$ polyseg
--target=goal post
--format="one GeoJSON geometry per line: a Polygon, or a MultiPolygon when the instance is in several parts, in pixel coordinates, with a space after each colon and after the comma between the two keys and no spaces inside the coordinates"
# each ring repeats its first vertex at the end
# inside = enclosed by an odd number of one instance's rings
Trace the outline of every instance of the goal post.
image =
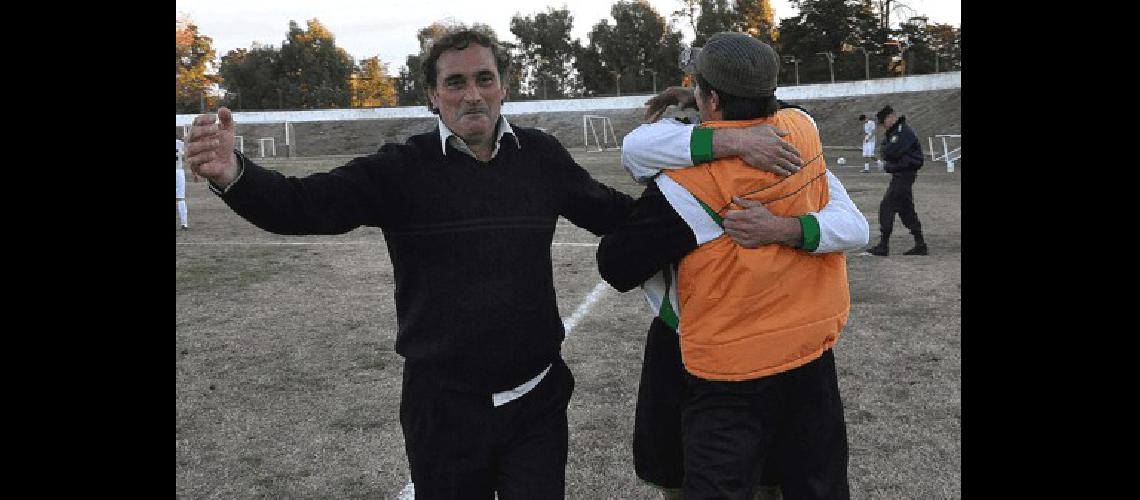
{"type": "Polygon", "coordinates": [[[612,121],[609,117],[597,115],[583,115],[583,133],[585,150],[589,152],[597,152],[604,151],[608,149],[620,149],[612,123],[612,121]],[[597,149],[591,150],[591,136],[593,139],[593,144],[597,149]]]}
{"type": "Polygon", "coordinates": [[[296,144],[295,130],[292,123],[288,121],[284,121],[284,128],[285,156],[288,158],[294,156],[296,144]]]}
{"type": "Polygon", "coordinates": [[[270,151],[270,156],[276,157],[275,141],[273,137],[265,137],[259,139],[259,156],[263,158],[266,157],[266,147],[267,143],[270,151]]]}
{"type": "Polygon", "coordinates": [[[940,134],[932,137],[928,137],[928,143],[932,161],[942,161],[946,162],[947,172],[955,172],[955,162],[962,157],[960,140],[962,136],[959,134],[940,134]],[[934,147],[934,139],[939,137],[942,147],[942,155],[938,154],[934,147]],[[956,144],[956,147],[951,148],[951,143],[956,144]]]}
{"type": "Polygon", "coordinates": [[[235,135],[235,146],[237,150],[243,154],[245,153],[244,148],[244,140],[243,136],[239,135],[235,135]]]}

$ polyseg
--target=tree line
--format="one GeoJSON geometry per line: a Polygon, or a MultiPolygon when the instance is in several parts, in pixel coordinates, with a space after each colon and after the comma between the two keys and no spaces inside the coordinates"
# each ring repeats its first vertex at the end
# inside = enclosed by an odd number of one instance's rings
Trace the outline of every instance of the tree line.
{"type": "Polygon", "coordinates": [[[308,109],[420,105],[428,103],[422,84],[420,64],[430,41],[450,29],[467,26],[497,37],[512,56],[512,74],[503,75],[510,99],[548,99],[646,93],[680,83],[683,75],[678,61],[684,46],[678,24],[689,26],[696,35],[691,45],[701,47],[711,35],[724,30],[744,32],[774,46],[785,60],[779,80],[781,86],[961,70],[961,28],[932,22],[897,0],[791,0],[799,14],[777,22],[769,0],[677,0],[677,10],[668,13],[668,20],[645,0],[618,0],[611,6],[610,17],[595,23],[584,42],[571,36],[575,20],[567,8],[513,16],[508,27],[515,41],[502,40],[488,24],[467,25],[447,19],[419,29],[416,36],[422,51],[408,56],[396,75],[377,56],[358,61],[336,44],[334,35],[317,19],[308,20],[303,28],[292,20],[281,47],[256,44],[226,53],[216,63],[210,37],[200,33],[190,19],[177,20],[177,113],[194,113],[223,104],[235,109],[308,109]],[[205,90],[218,85],[225,93],[218,97],[205,90]]]}

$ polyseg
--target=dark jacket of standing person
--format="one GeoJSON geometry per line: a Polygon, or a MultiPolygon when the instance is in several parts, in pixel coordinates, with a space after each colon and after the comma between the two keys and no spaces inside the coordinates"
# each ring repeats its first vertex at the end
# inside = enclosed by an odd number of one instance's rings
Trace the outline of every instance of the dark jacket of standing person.
{"type": "Polygon", "coordinates": [[[924,163],[924,158],[921,146],[915,133],[906,123],[906,116],[900,116],[897,121],[887,132],[881,143],[881,148],[885,171],[892,174],[908,174],[913,176],[924,163]]]}
{"type": "Polygon", "coordinates": [[[914,206],[912,187],[917,178],[917,172],[924,160],[920,144],[914,132],[906,123],[906,118],[896,114],[891,106],[887,105],[876,114],[878,123],[888,127],[884,138],[881,143],[882,156],[884,161],[883,169],[893,175],[879,207],[880,234],[880,242],[867,252],[880,257],[889,255],[889,242],[896,213],[915,238],[915,246],[903,255],[927,255],[928,251],[924,238],[921,224],[914,206]]]}

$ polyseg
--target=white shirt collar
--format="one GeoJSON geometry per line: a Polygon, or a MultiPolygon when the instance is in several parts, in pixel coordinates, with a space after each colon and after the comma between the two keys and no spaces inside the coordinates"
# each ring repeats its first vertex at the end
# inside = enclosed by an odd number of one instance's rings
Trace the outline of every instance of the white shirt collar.
{"type": "MultiPolygon", "coordinates": [[[[450,140],[452,146],[458,150],[474,158],[478,158],[475,154],[462,139],[448,128],[441,119],[437,117],[441,142],[442,154],[447,155],[447,146],[450,140]]],[[[497,135],[493,143],[491,158],[495,157],[499,149],[502,138],[505,134],[510,133],[514,140],[517,147],[521,150],[521,144],[504,115],[500,115],[497,135]]]]}

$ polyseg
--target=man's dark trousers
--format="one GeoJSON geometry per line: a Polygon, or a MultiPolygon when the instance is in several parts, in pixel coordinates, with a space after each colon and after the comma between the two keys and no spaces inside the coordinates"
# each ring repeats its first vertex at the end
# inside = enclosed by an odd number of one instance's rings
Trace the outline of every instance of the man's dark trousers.
{"type": "Polygon", "coordinates": [[[405,366],[400,416],[408,459],[417,500],[456,499],[493,500],[496,492],[499,500],[564,499],[568,445],[567,408],[574,386],[573,376],[563,360],[558,358],[540,383],[522,396],[497,407],[493,406],[491,396],[452,391],[433,385],[427,377],[409,373],[405,366]]]}
{"type": "Polygon", "coordinates": [[[819,358],[799,367],[767,377],[737,382],[703,380],[686,373],[688,391],[682,416],[685,471],[683,491],[684,500],[728,499],[735,500],[751,500],[762,471],[769,471],[778,477],[784,500],[847,500],[850,496],[847,472],[848,450],[845,422],[832,349],[827,349],[819,358]]]}
{"type": "Polygon", "coordinates": [[[880,231],[884,241],[888,240],[892,232],[896,212],[904,225],[918,238],[922,235],[921,225],[914,207],[912,188],[917,176],[917,172],[908,172],[892,174],[891,180],[879,208],[879,215],[880,231]]]}

